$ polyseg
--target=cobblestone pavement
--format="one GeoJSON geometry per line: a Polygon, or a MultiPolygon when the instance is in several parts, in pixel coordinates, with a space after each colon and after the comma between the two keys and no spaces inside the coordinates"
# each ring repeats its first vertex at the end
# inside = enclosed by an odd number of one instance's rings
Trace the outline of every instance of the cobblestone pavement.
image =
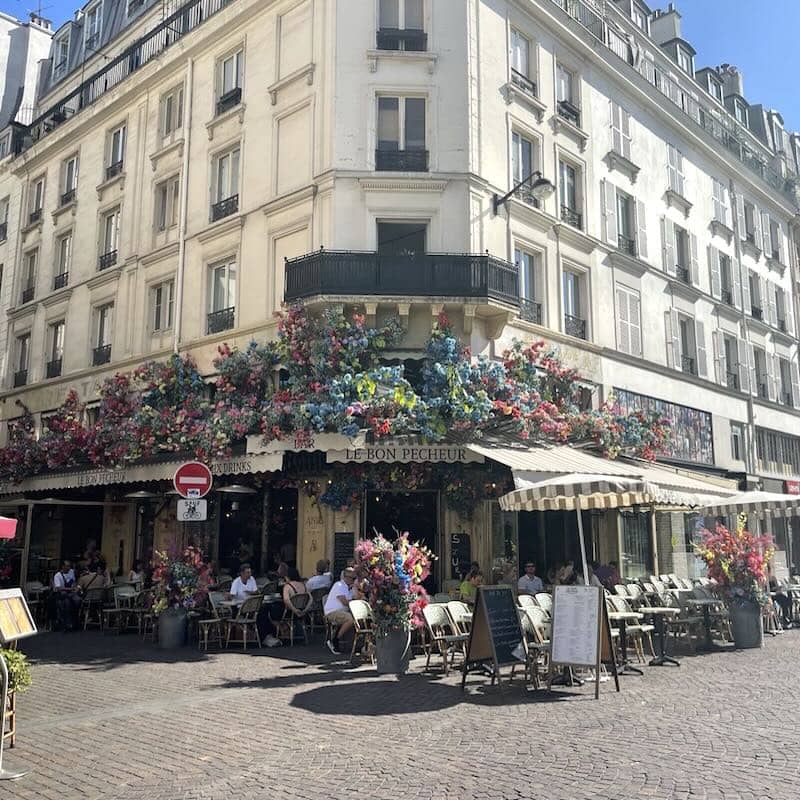
{"type": "Polygon", "coordinates": [[[520,681],[499,691],[477,676],[464,696],[457,677],[423,673],[420,658],[404,679],[378,677],[369,666],[352,668],[319,646],[205,655],[188,648],[170,654],[133,636],[111,637],[99,633],[43,634],[25,644],[34,664],[34,688],[20,697],[18,746],[6,754],[5,767],[32,769],[22,781],[0,783],[0,798],[199,800],[203,798],[308,800],[392,798],[438,800],[474,798],[704,798],[792,800],[800,796],[800,729],[796,723],[800,697],[800,630],[768,640],[762,651],[721,652],[684,658],[680,668],[644,668],[644,676],[624,676],[620,695],[606,682],[596,702],[588,688],[528,693],[520,681]]]}

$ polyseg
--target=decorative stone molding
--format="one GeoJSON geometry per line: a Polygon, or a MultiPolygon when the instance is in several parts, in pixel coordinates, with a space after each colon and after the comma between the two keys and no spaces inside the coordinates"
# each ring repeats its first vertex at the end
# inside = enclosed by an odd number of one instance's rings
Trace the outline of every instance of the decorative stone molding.
{"type": "Polygon", "coordinates": [[[399,192],[408,192],[417,193],[421,192],[442,193],[445,189],[448,182],[444,180],[412,178],[359,178],[359,184],[364,191],[399,192]]]}
{"type": "Polygon", "coordinates": [[[667,204],[677,209],[683,213],[685,218],[689,218],[688,217],[693,205],[688,199],[671,189],[667,189],[665,193],[665,197],[667,204]]]}
{"type": "Polygon", "coordinates": [[[555,133],[565,133],[577,142],[580,148],[581,152],[585,151],[588,141],[589,133],[576,126],[557,113],[551,119],[553,129],[555,133]]]}
{"type": "Polygon", "coordinates": [[[97,197],[100,202],[104,202],[104,195],[117,185],[121,194],[124,189],[126,174],[125,172],[121,172],[107,180],[102,182],[96,186],[97,197]]]}
{"type": "Polygon", "coordinates": [[[76,217],[77,201],[73,200],[68,203],[59,206],[51,212],[51,217],[54,224],[57,224],[59,218],[64,214],[71,211],[71,216],[76,217]]]}
{"type": "Polygon", "coordinates": [[[183,156],[184,138],[179,138],[154,152],[149,156],[151,163],[152,172],[155,172],[159,161],[171,154],[176,153],[179,159],[183,156]]]}
{"type": "Polygon", "coordinates": [[[732,242],[734,233],[733,233],[732,229],[719,220],[713,219],[711,220],[710,227],[712,234],[724,239],[729,246],[732,242]]]}
{"type": "Polygon", "coordinates": [[[278,100],[278,92],[295,82],[305,78],[308,86],[313,85],[314,75],[316,67],[314,61],[296,70],[285,77],[270,85],[267,89],[270,96],[271,105],[276,105],[278,100]]]}
{"type": "Polygon", "coordinates": [[[239,125],[242,125],[246,108],[246,104],[242,102],[234,107],[216,116],[205,124],[208,140],[212,142],[217,129],[226,122],[230,120],[238,120],[239,125]]]}
{"type": "Polygon", "coordinates": [[[606,154],[606,161],[610,169],[620,172],[628,177],[632,183],[635,183],[641,168],[630,160],[618,152],[611,150],[606,154]]]}
{"type": "Polygon", "coordinates": [[[539,123],[543,122],[544,114],[548,106],[537,97],[525,91],[513,83],[508,81],[502,89],[506,103],[510,105],[512,102],[516,102],[529,108],[535,115],[539,123]]]}
{"type": "Polygon", "coordinates": [[[401,51],[379,50],[367,50],[367,60],[369,71],[373,73],[377,71],[379,60],[385,59],[397,62],[418,62],[426,64],[428,73],[433,74],[435,70],[438,59],[438,54],[428,51],[401,51]]]}
{"type": "Polygon", "coordinates": [[[197,240],[203,243],[231,232],[241,229],[244,224],[244,218],[240,213],[226,218],[218,222],[213,223],[196,235],[197,240]]]}

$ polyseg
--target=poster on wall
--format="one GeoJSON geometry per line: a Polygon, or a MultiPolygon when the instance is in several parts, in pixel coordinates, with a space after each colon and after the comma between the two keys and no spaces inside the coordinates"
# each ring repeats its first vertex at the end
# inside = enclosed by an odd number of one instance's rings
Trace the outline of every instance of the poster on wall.
{"type": "Polygon", "coordinates": [[[462,532],[450,534],[450,546],[451,568],[450,573],[451,579],[460,581],[465,574],[469,571],[471,560],[471,546],[470,535],[462,532]]]}

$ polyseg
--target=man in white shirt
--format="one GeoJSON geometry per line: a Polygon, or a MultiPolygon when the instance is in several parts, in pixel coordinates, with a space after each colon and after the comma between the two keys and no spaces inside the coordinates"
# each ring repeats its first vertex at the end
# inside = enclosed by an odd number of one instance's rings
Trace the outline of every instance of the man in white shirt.
{"type": "Polygon", "coordinates": [[[57,625],[65,630],[73,630],[77,624],[77,614],[81,604],[81,597],[75,590],[75,585],[74,571],[70,561],[65,561],[53,578],[52,584],[56,600],[57,618],[57,625]]]}
{"type": "Polygon", "coordinates": [[[539,592],[542,592],[544,587],[541,578],[536,575],[536,564],[533,562],[527,562],[525,565],[525,573],[518,579],[518,592],[522,594],[534,595],[539,592]]]}
{"type": "Polygon", "coordinates": [[[331,652],[336,654],[340,652],[338,648],[339,638],[348,633],[354,626],[353,618],[349,610],[349,602],[352,598],[353,587],[355,576],[355,571],[349,567],[342,572],[341,580],[334,583],[326,599],[324,610],[326,619],[331,623],[332,637],[326,644],[331,652]]]}
{"type": "Polygon", "coordinates": [[[230,590],[231,599],[242,601],[246,600],[249,596],[258,592],[258,588],[255,580],[252,575],[252,571],[249,563],[243,563],[240,567],[240,576],[233,581],[230,590]]]}
{"type": "Polygon", "coordinates": [[[310,577],[306,582],[306,587],[309,593],[315,590],[330,587],[332,582],[332,576],[329,570],[329,561],[326,559],[320,559],[316,565],[316,574],[310,577]]]}

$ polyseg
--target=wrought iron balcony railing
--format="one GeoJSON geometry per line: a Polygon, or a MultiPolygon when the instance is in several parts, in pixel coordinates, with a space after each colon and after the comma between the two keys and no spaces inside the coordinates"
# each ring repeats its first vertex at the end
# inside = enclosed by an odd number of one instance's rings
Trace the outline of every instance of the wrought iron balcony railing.
{"type": "Polygon", "coordinates": [[[15,388],[27,385],[28,371],[26,368],[21,370],[17,370],[14,374],[14,386],[15,388]]]}
{"type": "Polygon", "coordinates": [[[525,298],[520,298],[519,319],[541,325],[543,320],[542,305],[541,303],[525,298]]]}
{"type": "Polygon", "coordinates": [[[519,306],[518,266],[486,254],[444,254],[422,253],[407,256],[372,252],[320,250],[286,261],[285,298],[288,302],[320,295],[351,295],[355,296],[398,295],[404,297],[466,297],[500,301],[515,308],[519,306]]]}
{"type": "Polygon", "coordinates": [[[112,346],[108,344],[95,347],[93,350],[93,365],[97,366],[111,362],[111,352],[112,346]]]}
{"type": "Polygon", "coordinates": [[[758,392],[758,396],[762,399],[769,399],[768,384],[763,378],[759,378],[757,384],[758,392]]]}
{"type": "Polygon", "coordinates": [[[751,307],[751,314],[754,319],[759,320],[763,320],[763,309],[757,306],[753,305],[751,307]]]}
{"type": "Polygon", "coordinates": [[[785,319],[778,318],[776,322],[777,328],[782,332],[787,333],[787,323],[785,319]]]}
{"type": "Polygon", "coordinates": [[[682,355],[681,360],[682,371],[693,375],[697,375],[697,370],[696,359],[690,356],[682,355]]]}
{"type": "Polygon", "coordinates": [[[428,172],[428,151],[415,149],[403,150],[396,150],[378,149],[375,156],[376,160],[376,171],[428,172]]]}
{"type": "Polygon", "coordinates": [[[35,286],[29,286],[22,290],[21,297],[21,303],[24,304],[29,302],[33,300],[35,293],[35,286]]]}
{"type": "Polygon", "coordinates": [[[235,307],[232,307],[211,312],[207,316],[207,334],[213,334],[234,328],[235,318],[235,307]]]}
{"type": "Polygon", "coordinates": [[[619,234],[618,237],[618,249],[625,254],[635,257],[636,255],[636,244],[635,239],[619,234]]]}
{"type": "Polygon", "coordinates": [[[561,205],[561,220],[567,224],[578,229],[582,229],[582,214],[566,205],[561,205]]]}
{"type": "Polygon", "coordinates": [[[564,323],[565,333],[571,336],[586,340],[586,321],[573,315],[565,314],[564,317],[564,323]]]}
{"type": "Polygon", "coordinates": [[[53,285],[53,289],[56,290],[63,288],[67,285],[69,276],[69,272],[65,271],[58,274],[54,276],[53,285]]]}
{"type": "Polygon", "coordinates": [[[679,264],[676,267],[676,277],[682,282],[687,284],[691,284],[691,274],[689,268],[679,264]]]}
{"type": "Polygon", "coordinates": [[[557,104],[557,111],[559,116],[576,127],[580,129],[581,115],[580,109],[567,100],[560,100],[557,104]]]}
{"type": "Polygon", "coordinates": [[[423,52],[427,50],[427,33],[423,30],[411,29],[382,28],[377,31],[376,40],[376,45],[378,50],[390,50],[397,51],[402,50],[412,52],[423,52]]]}
{"type": "Polygon", "coordinates": [[[110,180],[123,172],[124,161],[121,159],[108,165],[106,169],[106,180],[110,180]]]}
{"type": "Polygon", "coordinates": [[[46,365],[46,378],[53,378],[61,376],[62,366],[62,358],[58,358],[48,361],[46,365]]]}
{"type": "Polygon", "coordinates": [[[723,303],[729,306],[733,306],[733,298],[731,290],[723,288],[721,291],[720,295],[722,303],[723,303]]]}
{"type": "Polygon", "coordinates": [[[101,271],[113,266],[117,263],[118,251],[115,249],[100,255],[98,259],[98,270],[101,271]]]}
{"type": "Polygon", "coordinates": [[[235,107],[241,103],[242,93],[241,87],[234,87],[234,88],[225,93],[218,98],[216,105],[216,114],[217,116],[235,107]]]}
{"type": "Polygon", "coordinates": [[[60,205],[64,206],[74,201],[76,197],[76,189],[72,188],[64,192],[61,196],[60,201],[60,205]]]}
{"type": "Polygon", "coordinates": [[[238,212],[239,208],[239,195],[236,194],[212,204],[211,209],[211,221],[213,222],[238,212]]]}
{"type": "Polygon", "coordinates": [[[35,223],[39,222],[42,218],[42,208],[32,210],[29,215],[29,224],[33,225],[35,223]]]}
{"type": "Polygon", "coordinates": [[[538,97],[537,84],[529,78],[520,72],[512,68],[511,71],[511,83],[527,94],[533,97],[538,97]]]}
{"type": "Polygon", "coordinates": [[[739,390],[740,388],[739,376],[738,373],[728,371],[726,374],[726,379],[727,387],[732,389],[739,390]]]}

